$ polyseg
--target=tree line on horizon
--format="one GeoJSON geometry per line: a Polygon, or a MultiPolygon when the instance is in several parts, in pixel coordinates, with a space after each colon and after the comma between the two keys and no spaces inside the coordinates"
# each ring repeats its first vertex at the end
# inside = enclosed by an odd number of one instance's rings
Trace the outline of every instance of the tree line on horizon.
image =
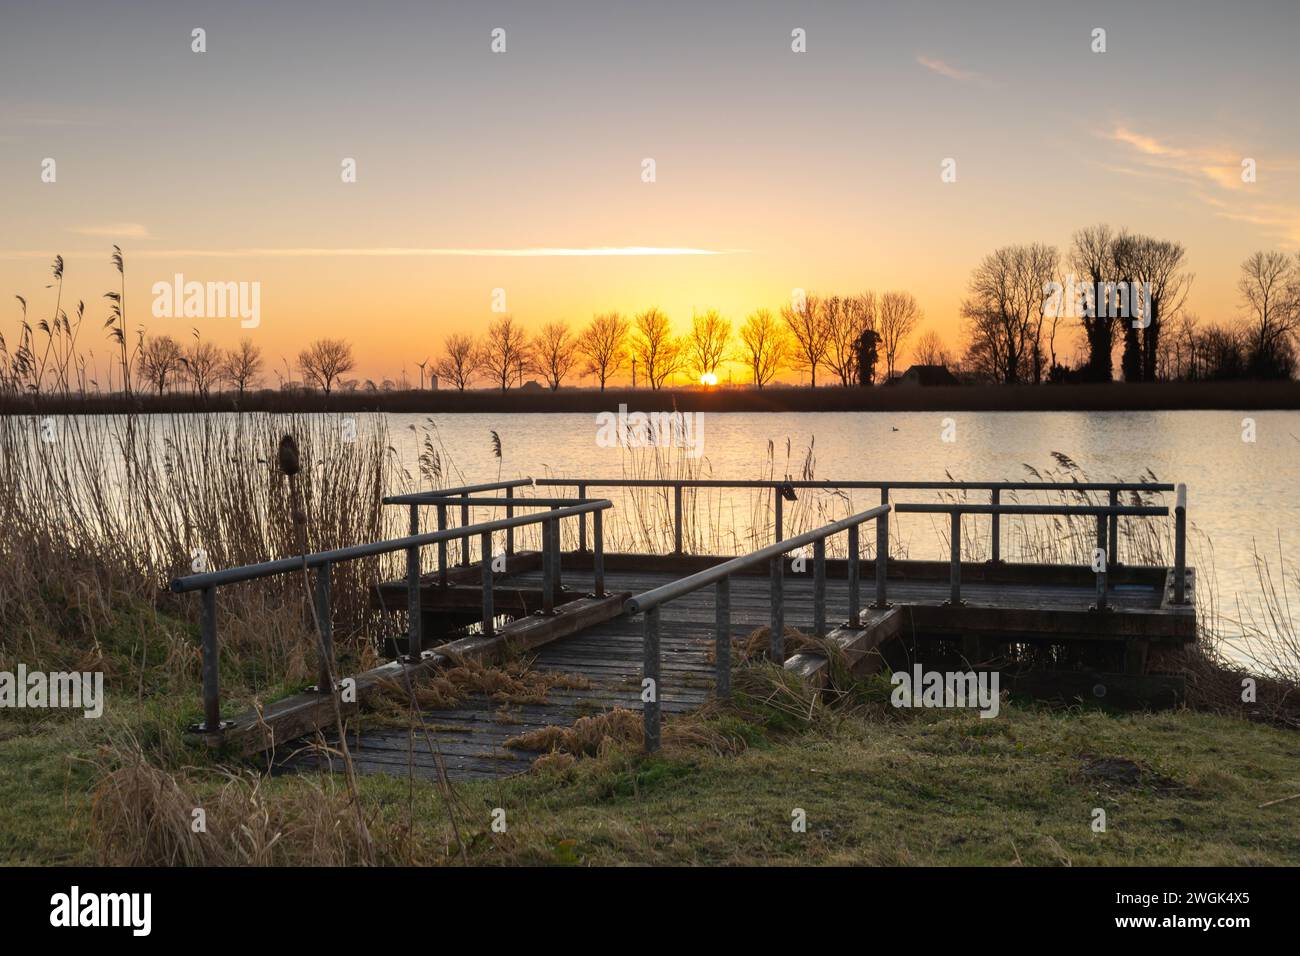
{"type": "Polygon", "coordinates": [[[1056,247],[1039,243],[1005,246],[986,256],[973,270],[961,312],[967,343],[960,365],[971,380],[1005,384],[1114,381],[1116,350],[1124,382],[1292,378],[1297,369],[1296,336],[1300,326],[1300,253],[1293,257],[1277,251],[1258,250],[1241,263],[1237,286],[1241,313],[1236,321],[1206,324],[1184,310],[1193,275],[1186,268],[1186,249],[1180,244],[1099,224],[1077,231],[1063,257],[1056,247]],[[1073,363],[1063,362],[1057,352],[1057,337],[1066,319],[1077,319],[1083,347],[1073,363]],[[1046,308],[1044,290],[1055,284],[1063,292],[1055,309],[1046,308]],[[1076,296],[1080,306],[1077,317],[1059,307],[1065,296],[1076,296]],[[1082,289],[1069,288],[1071,276],[1082,289]]]}
{"type": "MultiPolygon", "coordinates": [[[[916,338],[911,355],[917,364],[945,366],[965,383],[1020,384],[1114,381],[1116,352],[1125,382],[1290,378],[1296,372],[1300,309],[1300,256],[1260,250],[1242,262],[1237,286],[1242,314],[1232,323],[1204,324],[1184,310],[1192,276],[1182,244],[1101,225],[1078,230],[1064,255],[1054,246],[1038,243],[1004,246],[987,255],[973,270],[960,309],[965,343],[954,353],[933,329],[916,338]],[[1078,314],[1048,305],[1052,285],[1077,298],[1078,314]],[[1058,337],[1067,331],[1082,334],[1073,361],[1058,353],[1058,337]],[[1147,291],[1136,298],[1123,290],[1137,287],[1147,291]]],[[[686,332],[676,334],[668,316],[655,306],[635,314],[598,313],[582,328],[556,319],[530,335],[512,315],[499,315],[481,337],[459,332],[446,335],[437,360],[417,362],[422,389],[427,371],[458,392],[479,384],[505,392],[535,375],[551,390],[584,376],[604,390],[617,375],[629,373],[634,386],[662,389],[686,374],[695,382],[715,383],[720,369],[735,363],[745,368],[750,386],[763,389],[785,370],[806,374],[810,388],[829,382],[844,387],[873,385],[883,359],[883,381],[895,380],[899,358],[925,316],[910,291],[832,295],[798,292],[781,309],[758,308],[737,327],[715,309],[695,313],[686,332]]],[[[122,279],[105,297],[110,307],[104,327],[112,354],[107,392],[164,394],[186,388],[203,398],[224,386],[242,396],[261,385],[268,370],[261,348],[245,337],[232,349],[221,349],[194,329],[189,343],[165,334],[128,333],[123,255],[116,245],[111,260],[122,279]]],[[[87,309],[82,301],[69,313],[63,306],[64,261],[56,255],[51,270],[56,300],[50,317],[32,324],[22,295],[19,339],[13,351],[0,333],[0,394],[81,394],[102,391],[79,341],[87,309]]],[[[271,369],[282,388],[392,390],[394,383],[346,378],[357,366],[351,342],[321,337],[271,369]]]]}
{"type": "Polygon", "coordinates": [[[499,316],[480,339],[462,332],[448,335],[432,371],[451,387],[463,392],[478,380],[504,392],[523,383],[529,375],[539,375],[547,389],[556,390],[573,375],[588,376],[603,391],[618,374],[629,373],[632,384],[657,390],[672,384],[677,376],[686,374],[691,382],[716,383],[719,370],[730,363],[743,365],[754,387],[765,388],[784,370],[807,372],[811,386],[816,386],[818,370],[825,370],[837,384],[845,386],[871,384],[875,380],[877,356],[882,349],[890,376],[903,346],[923,316],[912,294],[894,290],[877,297],[872,291],[849,296],[800,294],[776,313],[764,307],[749,314],[738,329],[715,309],[695,313],[687,332],[675,335],[669,316],[655,306],[629,317],[613,312],[596,314],[586,326],[576,330],[564,320],[549,322],[530,337],[510,314],[499,316]]]}
{"type": "MultiPolygon", "coordinates": [[[[230,385],[241,397],[260,383],[266,367],[262,350],[247,337],[227,351],[204,339],[198,329],[192,330],[192,342],[185,344],[166,334],[149,336],[141,325],[133,338],[129,335],[125,291],[125,260],[116,244],[110,260],[121,278],[118,289],[103,294],[110,307],[104,325],[112,356],[108,366],[109,381],[105,390],[93,376],[94,352],[82,350],[81,335],[86,318],[86,303],[80,300],[71,313],[63,309],[64,259],[56,255],[51,267],[55,300],[51,317],[31,323],[26,297],[15,295],[21,311],[18,341],[12,350],[0,333],[0,395],[51,394],[65,396],[118,391],[128,396],[146,391],[160,396],[185,384],[204,399],[222,385],[230,385]]],[[[291,367],[287,359],[280,360],[287,374],[296,369],[306,380],[327,393],[356,365],[351,345],[342,339],[318,339],[300,351],[291,367]]]]}

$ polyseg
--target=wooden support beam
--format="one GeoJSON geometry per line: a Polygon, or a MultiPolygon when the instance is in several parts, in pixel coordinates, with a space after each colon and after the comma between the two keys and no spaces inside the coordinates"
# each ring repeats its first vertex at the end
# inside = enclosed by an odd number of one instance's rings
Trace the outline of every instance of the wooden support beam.
{"type": "MultiPolygon", "coordinates": [[[[407,582],[403,579],[374,584],[370,589],[371,607],[380,610],[404,610],[407,606],[407,582]]],[[[497,576],[498,580],[509,576],[536,570],[541,567],[541,554],[533,550],[506,556],[506,570],[497,576]]],[[[447,568],[447,585],[472,585],[476,591],[480,587],[481,569],[478,563],[471,566],[459,566],[447,568]]],[[[425,596],[440,589],[437,572],[421,576],[422,605],[427,609],[441,606],[428,604],[425,596]]]]}
{"type": "Polygon", "coordinates": [[[1196,640],[1196,623],[1193,608],[1168,609],[1158,608],[1130,609],[1102,614],[1082,608],[969,605],[958,607],[915,604],[909,605],[917,631],[950,637],[976,632],[999,635],[1005,640],[1071,641],[1076,639],[1126,641],[1136,638],[1182,643],[1196,640]]]}
{"type": "MultiPolygon", "coordinates": [[[[856,628],[846,625],[833,629],[825,639],[843,654],[845,662],[852,673],[860,676],[877,671],[883,662],[877,650],[882,643],[901,634],[905,619],[904,608],[893,607],[885,610],[871,609],[862,611],[862,626],[856,628]]],[[[790,657],[784,664],[785,668],[818,688],[826,686],[830,679],[831,661],[824,655],[811,650],[790,657]]]]}
{"type": "MultiPolygon", "coordinates": [[[[481,610],[483,593],[482,585],[455,584],[445,587],[433,586],[420,588],[420,608],[426,612],[452,612],[481,610]]],[[[494,586],[493,591],[493,600],[496,613],[518,616],[534,613],[542,607],[542,589],[538,587],[522,587],[494,586]]],[[[394,582],[378,586],[377,591],[385,607],[394,608],[399,606],[391,599],[396,596],[401,602],[400,606],[405,606],[405,585],[394,582]]]]}

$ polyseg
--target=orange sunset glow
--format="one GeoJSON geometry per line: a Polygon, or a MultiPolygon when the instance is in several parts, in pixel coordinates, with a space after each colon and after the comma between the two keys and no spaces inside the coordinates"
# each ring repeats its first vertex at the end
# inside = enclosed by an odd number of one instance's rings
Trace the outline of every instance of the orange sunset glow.
{"type": "MultiPolygon", "coordinates": [[[[776,6],[760,4],[751,15],[574,6],[581,34],[525,3],[435,11],[399,3],[375,12],[344,4],[306,24],[281,11],[237,6],[204,10],[208,47],[202,55],[154,42],[169,31],[189,32],[193,15],[159,4],[146,29],[126,29],[100,4],[84,4],[76,34],[50,32],[50,13],[34,5],[6,12],[0,135],[6,231],[0,243],[0,287],[48,312],[51,258],[66,258],[65,294],[106,317],[103,293],[119,285],[110,247],[123,248],[128,322],[149,334],[202,335],[226,348],[248,333],[273,365],[319,335],[352,341],[362,379],[409,379],[452,332],[475,332],[506,311],[530,331],[560,319],[580,328],[595,314],[660,308],[683,333],[695,313],[715,309],[737,328],[755,308],[781,309],[795,289],[842,295],[905,289],[917,298],[928,330],[961,352],[960,308],[972,268],[996,246],[1040,241],[1067,250],[1074,231],[1099,221],[1184,243],[1193,280],[1186,310],[1212,322],[1236,316],[1238,264],[1257,248],[1292,250],[1300,243],[1300,137],[1287,116],[1298,76],[1287,34],[1267,11],[1230,27],[1245,38],[1226,52],[1211,39],[1225,11],[1207,8],[1195,33],[1152,10],[1130,12],[1102,55],[1064,28],[1035,16],[1032,5],[1006,3],[933,17],[897,3],[843,16],[829,5],[807,11],[807,52],[792,53],[789,26],[776,6]],[[195,282],[260,282],[260,323],[251,331],[220,319],[155,318],[149,311],[153,285],[179,274],[195,282]],[[31,97],[15,98],[21,79],[55,58],[63,64],[31,97]],[[498,21],[508,24],[509,48],[496,55],[487,40],[498,21]],[[42,181],[44,159],[57,160],[57,181],[42,181]],[[1257,163],[1256,181],[1242,182],[1243,158],[1257,163]],[[946,160],[955,160],[955,182],[941,176],[946,160]]],[[[0,327],[12,337],[20,309],[10,297],[0,327]]],[[[1077,328],[1062,330],[1064,353],[1078,350],[1077,328]]]]}

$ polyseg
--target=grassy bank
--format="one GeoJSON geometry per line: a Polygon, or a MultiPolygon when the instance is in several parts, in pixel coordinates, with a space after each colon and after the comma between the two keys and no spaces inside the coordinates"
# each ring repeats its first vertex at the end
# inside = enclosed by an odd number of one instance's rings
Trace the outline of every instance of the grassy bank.
{"type": "MultiPolygon", "coordinates": [[[[737,670],[735,703],[667,726],[665,752],[649,760],[640,757],[634,717],[587,736],[581,759],[561,751],[525,778],[450,788],[399,777],[364,778],[358,799],[378,863],[839,863],[1300,863],[1295,834],[1300,800],[1259,806],[1300,791],[1300,736],[1294,731],[1297,642],[1287,623],[1286,577],[1263,589],[1264,612],[1247,624],[1276,651],[1253,658],[1281,679],[1261,684],[1258,704],[1240,704],[1241,677],[1218,656],[1212,630],[1188,666],[1190,711],[1121,717],[1007,705],[997,719],[898,712],[884,705],[888,689],[878,682],[845,683],[832,701],[818,704],[759,665],[737,670]],[[807,833],[789,828],[794,808],[808,812],[807,833]],[[1090,829],[1097,806],[1109,815],[1106,834],[1090,829]],[[491,830],[493,809],[506,810],[506,831],[491,830]]],[[[383,493],[457,481],[454,462],[432,434],[423,436],[418,477],[401,470],[381,429],[353,444],[319,421],[247,415],[228,428],[206,420],[122,417],[103,429],[70,422],[56,445],[44,443],[29,418],[0,420],[0,667],[103,672],[108,701],[103,719],[86,720],[66,712],[0,709],[0,863],[348,864],[369,860],[342,777],[266,776],[256,764],[226,765],[183,740],[182,729],[199,715],[198,603],[162,589],[169,577],[190,571],[197,547],[216,568],[292,554],[288,493],[273,463],[280,434],[293,430],[304,450],[300,486],[313,550],[400,533],[402,515],[379,507],[383,493]],[[206,834],[191,829],[196,808],[207,812],[206,834]]],[[[314,639],[302,580],[289,576],[222,591],[222,693],[231,712],[298,690],[315,679],[314,639]]],[[[341,673],[352,673],[376,662],[376,648],[405,622],[369,608],[367,587],[395,573],[376,562],[357,562],[334,578],[335,641],[341,673]]],[[[731,538],[710,537],[696,512],[724,511],[719,500],[690,497],[685,530],[690,550],[722,553],[766,540],[767,500],[756,496],[741,511],[731,538]]],[[[669,540],[665,495],[628,500],[624,528],[610,520],[607,541],[653,549],[669,540]]],[[[1089,529],[1053,521],[1016,536],[1017,546],[1043,559],[1085,561],[1089,529]]],[[[786,513],[788,531],[841,515],[847,501],[806,493],[786,513]]],[[[1122,554],[1159,564],[1166,542],[1149,525],[1122,526],[1122,554]]],[[[682,476],[683,461],[652,457],[629,464],[631,477],[682,476]]],[[[767,461],[762,474],[815,473],[811,455],[801,462],[767,461]]]]}
{"type": "MultiPolygon", "coordinates": [[[[607,741],[601,754],[502,782],[458,786],[450,797],[457,829],[448,822],[448,796],[427,781],[375,776],[362,780],[362,800],[380,864],[443,864],[465,860],[473,864],[534,864],[1215,865],[1300,865],[1300,801],[1259,805],[1300,792],[1300,734],[1238,719],[1191,712],[1120,716],[1009,705],[996,720],[949,713],[894,717],[826,711],[800,727],[779,709],[717,714],[692,726],[691,740],[648,760],[628,745],[607,741]],[[791,829],[795,809],[806,811],[806,833],[791,829]],[[1106,811],[1106,832],[1092,829],[1096,807],[1106,811]],[[495,809],[505,809],[505,832],[491,829],[495,809]]],[[[0,741],[0,842],[7,862],[342,864],[360,860],[342,779],[293,776],[262,780],[251,774],[192,767],[165,772],[126,760],[92,798],[87,791],[103,766],[84,725],[27,729],[0,741]],[[189,831],[194,807],[207,809],[207,834],[189,831]]]]}

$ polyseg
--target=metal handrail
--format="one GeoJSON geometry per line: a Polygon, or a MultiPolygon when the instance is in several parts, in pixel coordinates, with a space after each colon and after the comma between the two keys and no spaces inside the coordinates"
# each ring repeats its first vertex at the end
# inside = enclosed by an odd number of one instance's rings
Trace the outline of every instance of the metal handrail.
{"type": "Polygon", "coordinates": [[[399,502],[418,506],[443,504],[452,505],[463,505],[467,503],[472,507],[561,507],[588,503],[602,499],[583,496],[558,498],[540,497],[472,497],[466,498],[460,495],[437,495],[423,498],[418,501],[399,502]]]}
{"type": "Polygon", "coordinates": [[[644,612],[643,680],[652,684],[643,690],[644,747],[649,753],[659,747],[661,722],[659,614],[663,604],[710,585],[715,585],[715,659],[716,693],[723,698],[730,692],[730,576],[766,561],[770,568],[770,655],[777,663],[784,662],[784,554],[812,543],[814,550],[814,634],[823,638],[826,633],[826,573],[825,542],[828,537],[846,531],[848,535],[848,556],[849,626],[860,625],[859,564],[859,526],[874,519],[877,523],[876,573],[877,581],[877,602],[873,607],[886,607],[884,587],[888,558],[888,515],[891,505],[884,504],[761,548],[632,597],[624,605],[625,614],[634,615],[644,612]]]}
{"type": "MultiPolygon", "coordinates": [[[[994,523],[994,543],[996,555],[999,532],[996,522],[1001,514],[1025,515],[1096,516],[1097,542],[1092,565],[1097,577],[1097,602],[1093,608],[1100,611],[1107,610],[1108,568],[1116,563],[1116,536],[1117,519],[1121,516],[1169,516],[1168,506],[1080,505],[1013,505],[961,503],[897,503],[894,510],[900,513],[933,513],[950,515],[950,597],[947,604],[954,606],[961,604],[961,517],[967,514],[992,515],[994,523]]],[[[1185,533],[1186,485],[1176,485],[1177,495],[1175,545],[1175,603],[1183,603],[1185,574],[1185,533]]]]}
{"type": "Polygon", "coordinates": [[[429,496],[448,496],[469,494],[497,490],[503,490],[532,485],[534,480],[528,477],[521,479],[516,479],[462,486],[389,496],[382,499],[382,504],[405,504],[421,500],[429,496]]]}
{"type": "Polygon", "coordinates": [[[543,525],[543,613],[552,613],[555,593],[559,590],[559,522],[566,518],[593,515],[596,529],[596,595],[603,596],[601,513],[614,506],[608,499],[595,499],[565,507],[554,507],[544,513],[502,518],[448,530],[412,534],[404,537],[176,578],[169,585],[174,593],[201,591],[203,603],[202,638],[202,674],[204,722],[192,728],[199,733],[214,734],[225,728],[220,719],[219,660],[216,594],[219,587],[306,569],[315,571],[315,604],[321,631],[320,679],[316,689],[323,693],[333,693],[332,664],[333,653],[330,572],[334,564],[405,550],[407,557],[407,581],[409,618],[407,661],[423,659],[420,596],[420,548],[431,543],[440,545],[439,581],[446,584],[445,543],[477,534],[480,538],[483,597],[483,629],[485,636],[492,636],[495,616],[491,541],[493,532],[535,524],[543,525]]]}
{"type": "MultiPolygon", "coordinates": [[[[890,490],[989,491],[992,505],[998,505],[1003,491],[1057,491],[1108,492],[1110,506],[1118,506],[1120,493],[1137,491],[1156,492],[1174,491],[1176,486],[1168,483],[1150,482],[1048,482],[1014,481],[977,482],[961,481],[880,481],[790,480],[762,479],[756,480],[694,479],[556,478],[536,478],[533,483],[539,486],[577,487],[581,497],[588,487],[672,488],[674,492],[673,514],[674,554],[682,553],[683,488],[727,488],[775,490],[792,494],[795,489],[853,490],[858,489],[879,490],[882,504],[890,502],[890,490]]],[[[774,494],[773,537],[777,542],[783,538],[783,495],[774,494]]],[[[993,512],[991,561],[1001,561],[1000,514],[993,512]]],[[[1111,564],[1117,563],[1118,515],[1110,517],[1111,564]]]]}
{"type": "MultiPolygon", "coordinates": [[[[613,503],[607,499],[595,499],[580,505],[555,509],[544,515],[531,515],[498,519],[451,530],[434,531],[371,543],[312,553],[305,556],[306,566],[311,569],[330,564],[361,559],[456,539],[461,536],[514,528],[611,508],[613,503]]],[[[300,570],[305,558],[297,556],[215,571],[194,574],[177,578],[170,583],[170,590],[180,593],[227,585],[300,570]]]]}
{"type": "Polygon", "coordinates": [[[990,505],[970,503],[896,503],[894,507],[895,512],[924,513],[974,514],[1067,515],[1106,516],[1113,514],[1121,516],[1169,516],[1168,506],[1082,505],[1042,505],[1028,504],[990,505]]]}
{"type": "Polygon", "coordinates": [[[651,479],[585,478],[535,478],[532,483],[539,486],[640,487],[719,487],[760,488],[787,487],[799,489],[862,489],[1001,490],[1174,491],[1176,487],[1173,483],[1139,482],[1058,482],[1002,481],[990,482],[944,481],[791,480],[773,479],[740,480],[720,479],[651,479]]]}
{"type": "Polygon", "coordinates": [[[626,612],[633,615],[646,611],[745,569],[796,549],[816,542],[887,513],[891,510],[890,505],[883,505],[760,548],[746,555],[739,556],[630,598],[624,605],[626,612]]]}

